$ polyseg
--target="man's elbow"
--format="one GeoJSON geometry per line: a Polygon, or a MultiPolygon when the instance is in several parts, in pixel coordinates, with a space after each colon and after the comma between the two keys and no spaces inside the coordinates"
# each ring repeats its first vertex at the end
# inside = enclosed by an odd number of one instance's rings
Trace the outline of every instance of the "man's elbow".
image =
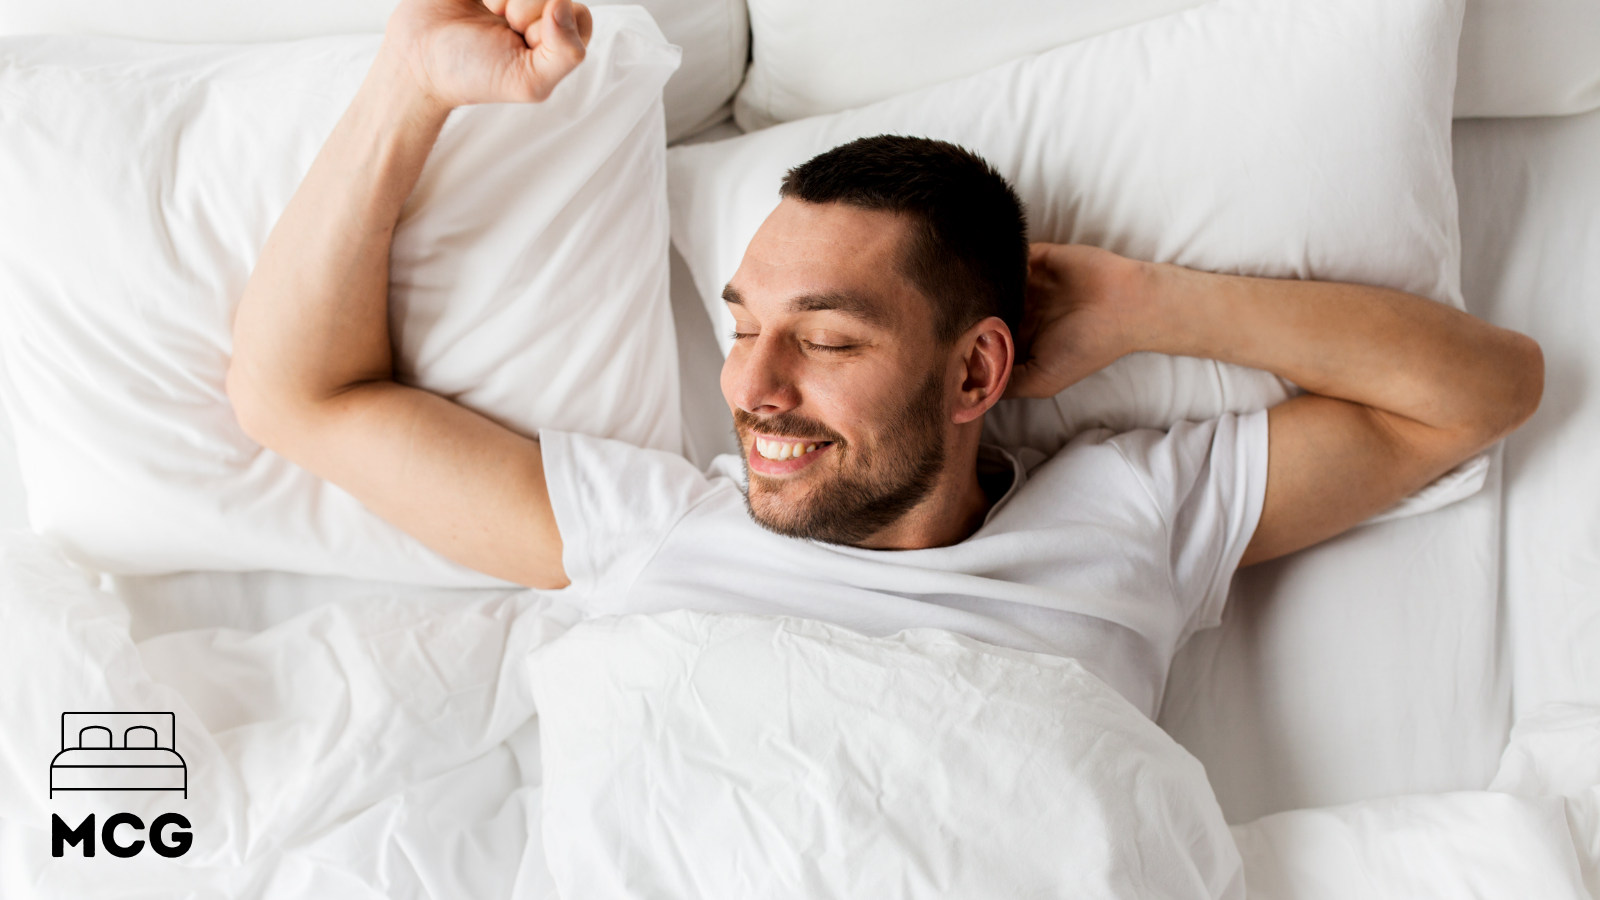
{"type": "Polygon", "coordinates": [[[1541,346],[1532,337],[1516,332],[1508,332],[1507,347],[1499,363],[1498,377],[1501,389],[1485,402],[1473,435],[1478,450],[1498,442],[1519,428],[1536,412],[1541,402],[1544,388],[1544,359],[1541,346]]]}
{"type": "Polygon", "coordinates": [[[292,407],[263,387],[236,363],[230,364],[225,381],[225,391],[237,422],[242,432],[253,441],[265,447],[281,451],[284,435],[293,433],[288,421],[292,416],[292,407]]]}
{"type": "Polygon", "coordinates": [[[1536,412],[1541,402],[1544,388],[1545,366],[1542,349],[1538,342],[1527,335],[1513,332],[1511,362],[1507,369],[1509,397],[1496,421],[1496,441],[1516,430],[1536,412]]]}

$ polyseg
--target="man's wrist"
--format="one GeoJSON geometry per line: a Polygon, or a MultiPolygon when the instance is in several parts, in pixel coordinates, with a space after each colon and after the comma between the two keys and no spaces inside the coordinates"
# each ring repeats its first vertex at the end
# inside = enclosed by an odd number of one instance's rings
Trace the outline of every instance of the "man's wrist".
{"type": "Polygon", "coordinates": [[[425,76],[411,60],[393,48],[386,39],[381,46],[362,88],[376,94],[383,108],[407,120],[425,124],[442,123],[454,106],[435,95],[429,88],[425,76]]]}
{"type": "Polygon", "coordinates": [[[1166,306],[1171,293],[1170,274],[1165,270],[1175,268],[1169,265],[1127,258],[1120,279],[1125,286],[1125,300],[1118,305],[1125,311],[1121,325],[1128,352],[1159,351],[1168,343],[1167,333],[1172,325],[1170,312],[1166,306]]]}

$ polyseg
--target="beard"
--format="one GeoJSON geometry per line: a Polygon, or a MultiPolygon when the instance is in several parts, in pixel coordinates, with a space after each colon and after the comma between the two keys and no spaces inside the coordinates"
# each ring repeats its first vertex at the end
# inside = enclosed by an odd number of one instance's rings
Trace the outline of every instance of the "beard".
{"type": "Polygon", "coordinates": [[[833,460],[815,462],[809,475],[775,489],[760,487],[764,477],[750,472],[748,452],[741,454],[746,480],[745,502],[751,518],[761,527],[785,536],[855,546],[898,520],[930,494],[946,459],[941,423],[945,403],[941,373],[935,369],[883,424],[872,447],[855,447],[821,424],[790,414],[761,418],[740,409],[734,409],[734,431],[742,449],[746,445],[745,432],[755,427],[772,435],[834,442],[833,460]]]}

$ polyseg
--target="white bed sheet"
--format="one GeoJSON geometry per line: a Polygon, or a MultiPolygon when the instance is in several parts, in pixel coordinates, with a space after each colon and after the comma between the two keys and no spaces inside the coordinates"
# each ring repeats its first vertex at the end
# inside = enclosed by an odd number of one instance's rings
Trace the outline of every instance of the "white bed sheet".
{"type": "Polygon", "coordinates": [[[1554,702],[1600,703],[1600,435],[1600,115],[1599,111],[1571,117],[1457,122],[1455,148],[1465,245],[1463,282],[1475,288],[1466,295],[1469,310],[1503,326],[1528,333],[1541,342],[1546,362],[1545,394],[1540,410],[1505,444],[1504,589],[1517,719],[1521,719],[1554,702]]]}
{"type": "Polygon", "coordinates": [[[9,417],[0,405],[0,528],[27,528],[26,497],[21,479],[9,417]]]}

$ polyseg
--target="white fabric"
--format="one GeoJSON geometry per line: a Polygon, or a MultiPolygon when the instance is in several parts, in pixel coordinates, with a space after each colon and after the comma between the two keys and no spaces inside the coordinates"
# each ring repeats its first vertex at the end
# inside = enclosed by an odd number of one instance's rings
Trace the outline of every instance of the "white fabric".
{"type": "Polygon", "coordinates": [[[545,853],[558,889],[567,897],[1000,898],[1044,896],[1174,898],[1245,897],[1236,851],[1199,765],[1164,733],[1072,659],[1004,650],[925,628],[877,640],[815,621],[674,613],[585,622],[541,650],[532,663],[545,769],[545,853]]]}
{"type": "Polygon", "coordinates": [[[1201,0],[989,0],[980,9],[956,0],[814,0],[805,4],[774,0],[748,0],[753,52],[748,72],[734,102],[734,118],[746,132],[782,122],[854,108],[951,79],[974,74],[992,66],[1197,5],[1201,0]]]}
{"type": "Polygon", "coordinates": [[[27,528],[25,491],[22,485],[16,455],[15,441],[12,435],[9,417],[5,411],[3,402],[0,402],[0,529],[27,528]]]}
{"type": "MultiPolygon", "coordinates": [[[[1381,284],[1461,306],[1456,201],[1450,170],[1450,102],[1462,6],[1456,2],[1364,0],[1332,6],[1312,0],[1223,0],[853,111],[792,122],[725,141],[676,147],[668,153],[674,244],[683,255],[726,352],[733,323],[719,296],[759,225],[778,202],[777,188],[785,169],[850,139],[885,132],[920,134],[961,143],[988,159],[1015,184],[1027,208],[1032,239],[1096,244],[1134,258],[1171,262],[1210,271],[1381,284]]],[[[1010,406],[987,423],[995,442],[1050,450],[1084,427],[1167,427],[1174,422],[1269,406],[1289,396],[1291,386],[1269,373],[1199,359],[1135,353],[1048,400],[1010,406]]],[[[1474,478],[1465,479],[1464,490],[1482,485],[1482,461],[1474,478]]]]}
{"type": "MultiPolygon", "coordinates": [[[[283,41],[325,35],[382,32],[398,0],[281,0],[267,4],[250,0],[86,0],[70,3],[0,0],[0,36],[40,33],[90,35],[182,43],[283,41]]],[[[683,63],[665,84],[664,100],[668,141],[676,140],[728,115],[731,98],[743,78],[749,45],[748,13],[744,0],[633,0],[651,14],[667,39],[683,49],[683,63]]],[[[618,5],[617,0],[595,0],[590,7],[618,5]]]]}
{"type": "MultiPolygon", "coordinates": [[[[545,866],[545,846],[576,838],[553,833],[571,821],[591,823],[604,809],[546,818],[542,806],[546,792],[574,796],[595,788],[576,750],[541,732],[560,716],[563,726],[601,725],[572,704],[599,691],[613,709],[636,711],[648,700],[617,695],[620,676],[638,676],[653,659],[683,659],[685,640],[653,622],[663,640],[649,638],[641,621],[615,645],[599,639],[609,625],[597,622],[557,657],[535,658],[546,674],[596,672],[581,683],[538,686],[561,710],[535,712],[528,657],[573,626],[578,612],[539,592],[366,585],[325,577],[273,575],[273,590],[204,606],[197,586],[193,618],[178,631],[134,641],[126,608],[35,535],[0,533],[0,684],[10,685],[0,743],[0,896],[10,898],[220,896],[233,898],[563,897],[545,866]],[[195,848],[175,861],[145,853],[128,860],[50,858],[50,814],[76,823],[89,812],[135,811],[146,821],[173,806],[156,793],[45,797],[46,763],[59,748],[61,710],[118,709],[174,711],[178,748],[191,768],[191,795],[180,807],[194,824],[195,848]],[[262,604],[290,614],[253,626],[262,604]],[[567,761],[576,781],[563,785],[550,762],[567,761]]],[[[1445,896],[1584,898],[1600,889],[1600,797],[1595,790],[1600,705],[1550,705],[1531,712],[1514,734],[1492,790],[1414,795],[1331,809],[1293,812],[1234,827],[1251,896],[1284,899],[1445,896]]],[[[883,641],[845,635],[826,645],[814,636],[840,634],[827,626],[751,622],[748,636],[785,634],[773,647],[724,641],[716,670],[667,676],[658,684],[699,687],[700,694],[661,694],[661,709],[683,720],[712,726],[734,687],[770,698],[776,664],[832,695],[794,694],[795,705],[827,721],[868,722],[891,737],[897,720],[910,732],[936,720],[918,767],[871,768],[871,751],[829,759],[840,767],[805,771],[879,784],[920,774],[1003,786],[1044,773],[983,764],[991,755],[960,756],[942,751],[1037,722],[1039,716],[962,720],[951,716],[998,681],[1012,699],[1073,696],[1092,681],[1070,664],[923,632],[883,641]],[[879,664],[890,661],[914,678],[890,679],[879,664]],[[882,694],[941,703],[873,703],[882,694]],[[946,734],[976,724],[981,733],[946,734]],[[889,691],[850,690],[888,683],[889,691]]],[[[1105,741],[1154,751],[1181,805],[1219,859],[1203,797],[1188,790],[1192,766],[1126,705],[1101,688],[1097,713],[1118,722],[1105,741]]],[[[661,795],[658,808],[729,801],[740,788],[730,781],[708,796],[661,795]]],[[[713,851],[693,854],[690,865],[722,862],[757,879],[769,870],[713,851]]],[[[647,810],[651,794],[607,794],[618,811],[647,810]]],[[[217,587],[263,575],[197,574],[217,587]]],[[[1072,720],[1050,706],[1044,728],[1071,728],[1072,720]]],[[[621,768],[645,762],[617,758],[630,744],[602,754],[621,768]]],[[[1030,855],[1022,862],[1044,867],[1063,852],[1030,855]]],[[[691,772],[703,759],[676,759],[679,773],[691,772]]],[[[1314,761],[1315,748],[1276,749],[1314,761]]],[[[893,849],[896,834],[879,834],[877,847],[893,849]]],[[[864,860],[882,868],[898,861],[874,855],[864,860]]],[[[1110,805],[1086,813],[1106,816],[1127,808],[1110,805]]],[[[770,718],[776,736],[788,723],[770,718]]]]}
{"type": "MultiPolygon", "coordinates": [[[[816,0],[803,4],[774,0],[750,0],[750,24],[755,51],[745,81],[734,102],[734,117],[746,131],[788,121],[858,107],[1142,21],[1199,5],[1200,0],[1134,0],[1130,2],[1064,2],[1060,0],[992,0],[979,10],[955,0],[816,0]]],[[[1454,91],[1454,117],[1566,115],[1600,108],[1600,5],[1588,0],[1467,0],[1460,45],[1459,75],[1454,91]]]]}
{"type": "Polygon", "coordinates": [[[1464,254],[1463,288],[1470,312],[1540,340],[1547,366],[1544,402],[1533,418],[1509,438],[1482,492],[1443,511],[1348,534],[1305,552],[1241,572],[1221,627],[1195,637],[1175,659],[1160,723],[1204,763],[1230,822],[1243,823],[1267,813],[1419,792],[1480,789],[1490,781],[1510,726],[1551,703],[1600,704],[1600,518],[1594,448],[1600,444],[1600,308],[1600,172],[1593,163],[1600,136],[1600,112],[1557,119],[1456,122],[1453,167],[1461,201],[1464,254]]]}
{"type": "Polygon", "coordinates": [[[1338,807],[1285,812],[1234,828],[1252,900],[1341,900],[1352,897],[1393,898],[1434,897],[1536,897],[1551,900],[1589,900],[1600,895],[1600,759],[1600,706],[1546,706],[1515,729],[1500,770],[1488,790],[1397,796],[1338,807]]]}
{"type": "Polygon", "coordinates": [[[1195,631],[1218,623],[1232,574],[1255,528],[1264,494],[1268,454],[1265,412],[1176,425],[1171,431],[1086,432],[1049,460],[1030,450],[1015,458],[992,447],[995,463],[1011,470],[1014,480],[975,534],[955,546],[920,550],[876,551],[779,536],[756,525],[746,510],[740,458],[723,455],[704,473],[676,455],[644,450],[614,441],[545,430],[541,435],[547,485],[563,541],[563,561],[572,585],[561,594],[593,616],[683,610],[798,616],[826,620],[875,637],[914,627],[942,628],[998,645],[1071,656],[1153,718],[1173,653],[1195,631]]]}
{"type": "MultiPolygon", "coordinates": [[[[238,428],[223,388],[231,345],[231,312],[266,236],[364,74],[378,39],[347,37],[244,47],[150,45],[91,37],[0,40],[0,114],[7,122],[0,169],[0,394],[11,416],[33,526],[97,569],[114,572],[265,568],[446,584],[500,583],[444,559],[370,513],[349,495],[253,443],[238,428]]],[[[454,112],[401,216],[391,264],[391,317],[398,377],[459,401],[527,434],[548,424],[675,450],[681,445],[676,355],[667,290],[667,232],[660,91],[678,56],[641,9],[600,8],[587,61],[544,104],[472,106],[454,112]]]]}
{"type": "Polygon", "coordinates": [[[1527,798],[1488,791],[1414,795],[1330,809],[1286,812],[1235,830],[1251,900],[1346,900],[1350,898],[1480,897],[1487,898],[1539,897],[1543,900],[1591,900],[1600,881],[1600,847],[1591,838],[1600,820],[1600,785],[1572,798],[1527,798]]]}
{"type": "Polygon", "coordinates": [[[1567,115],[1600,108],[1600,4],[1587,0],[1468,0],[1461,41],[1454,114],[1458,117],[1529,116],[1567,115]]]}
{"type": "Polygon", "coordinates": [[[0,741],[0,895],[10,899],[224,896],[231,898],[356,898],[555,897],[541,854],[539,729],[524,663],[530,653],[577,621],[574,611],[532,590],[430,588],[376,584],[331,587],[330,577],[300,585],[319,604],[257,632],[203,624],[134,642],[127,609],[36,535],[0,532],[0,684],[7,685],[0,741]],[[162,791],[47,793],[49,762],[60,748],[62,711],[159,710],[175,714],[175,747],[188,769],[188,798],[162,791]],[[146,824],[172,810],[189,819],[194,843],[185,855],[169,860],[147,850],[129,859],[81,858],[79,847],[51,857],[51,815],[75,825],[89,814],[135,813],[146,824]]]}
{"type": "Polygon", "coordinates": [[[1464,270],[1472,311],[1497,324],[1528,333],[1541,343],[1547,365],[1541,409],[1506,442],[1504,606],[1518,718],[1550,702],[1600,704],[1600,468],[1595,465],[1600,429],[1600,214],[1600,170],[1594,163],[1600,143],[1600,111],[1574,118],[1458,122],[1455,145],[1467,248],[1464,270]]]}
{"type": "Polygon", "coordinates": [[[1511,721],[1511,674],[1499,588],[1501,526],[1500,467],[1496,463],[1483,490],[1442,510],[1350,531],[1311,548],[1239,571],[1220,627],[1196,635],[1174,659],[1158,722],[1204,763],[1229,823],[1241,823],[1282,810],[1343,804],[1399,794],[1481,789],[1494,773],[1511,721]]]}

